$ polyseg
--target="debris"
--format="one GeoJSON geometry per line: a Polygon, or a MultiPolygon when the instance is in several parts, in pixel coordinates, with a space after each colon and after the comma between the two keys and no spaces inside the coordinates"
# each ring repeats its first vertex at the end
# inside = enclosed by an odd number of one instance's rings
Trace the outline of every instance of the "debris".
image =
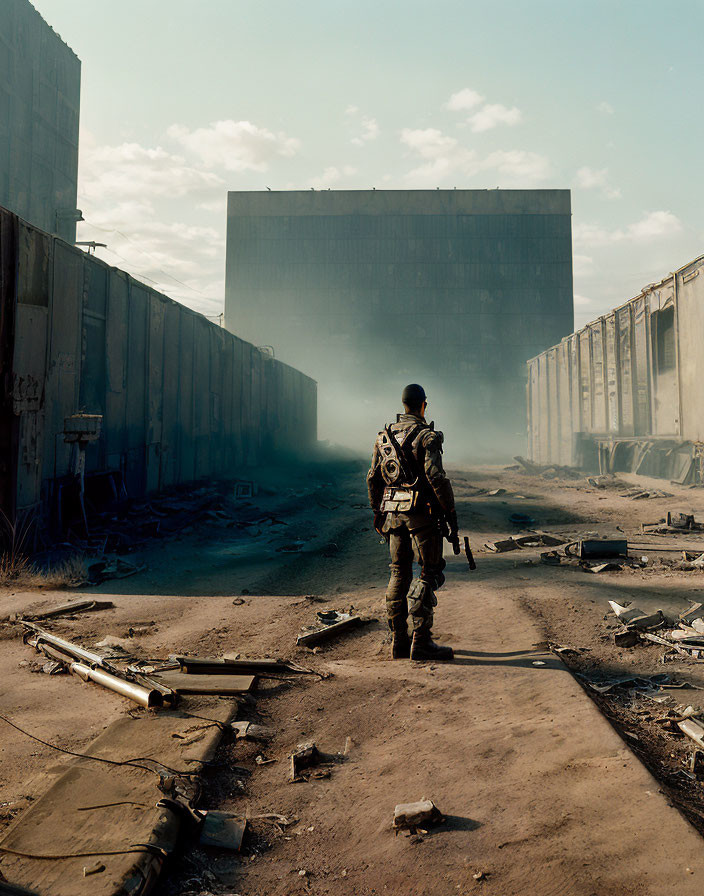
{"type": "Polygon", "coordinates": [[[92,564],[88,567],[88,584],[93,585],[97,585],[107,580],[114,579],[120,579],[132,576],[142,571],[146,568],[146,563],[134,564],[117,557],[111,560],[104,559],[92,564]]]}
{"type": "Polygon", "coordinates": [[[512,525],[527,528],[531,526],[535,521],[528,515],[523,513],[516,513],[511,514],[509,517],[509,521],[512,525]]]}
{"type": "Polygon", "coordinates": [[[248,498],[252,498],[255,494],[255,486],[253,481],[243,481],[235,483],[234,494],[235,499],[240,500],[248,498]]]}
{"type": "Polygon", "coordinates": [[[690,529],[699,528],[699,526],[695,524],[695,519],[694,514],[679,512],[668,511],[666,521],[667,526],[676,529],[690,529]]]}
{"type": "Polygon", "coordinates": [[[219,674],[263,674],[267,673],[282,674],[311,674],[311,670],[307,669],[289,661],[260,659],[244,659],[225,656],[221,658],[195,657],[184,655],[173,655],[168,658],[178,664],[182,673],[189,674],[197,673],[202,675],[219,674]]]}
{"type": "Polygon", "coordinates": [[[704,727],[697,721],[691,718],[688,718],[676,723],[679,729],[699,746],[704,748],[704,727]]]}
{"type": "MultiPolygon", "coordinates": [[[[305,777],[301,775],[301,771],[323,764],[328,764],[345,761],[346,753],[327,754],[320,751],[314,742],[300,743],[290,757],[290,774],[289,783],[304,781],[305,777]]],[[[330,771],[312,772],[312,777],[329,777],[330,771]]]]}
{"type": "Polygon", "coordinates": [[[18,617],[30,621],[39,621],[60,616],[81,612],[95,611],[105,609],[114,608],[114,603],[110,601],[90,600],[81,599],[70,602],[39,613],[18,617]]]}
{"type": "Polygon", "coordinates": [[[252,689],[256,681],[256,677],[251,675],[225,674],[214,675],[204,674],[186,674],[180,671],[163,671],[155,674],[155,678],[171,690],[177,694],[209,695],[235,695],[248,692],[252,689]]]}
{"type": "Polygon", "coordinates": [[[477,881],[481,881],[486,879],[487,878],[487,874],[483,871],[478,871],[473,874],[473,879],[477,881]]]}
{"type": "Polygon", "coordinates": [[[403,829],[408,829],[415,835],[418,825],[430,825],[444,821],[444,817],[433,801],[425,798],[416,802],[396,805],[394,812],[393,827],[396,833],[403,829]]]}
{"type": "Polygon", "coordinates": [[[118,669],[101,655],[81,647],[42,629],[31,622],[22,621],[23,625],[32,633],[28,638],[25,634],[26,641],[39,652],[43,652],[49,659],[59,661],[72,673],[86,681],[90,680],[134,701],[143,706],[150,708],[163,706],[165,701],[174,704],[177,700],[177,696],[172,690],[144,676],[136,676],[118,669]]]}
{"type": "Polygon", "coordinates": [[[95,861],[90,864],[83,867],[83,876],[85,877],[105,871],[105,865],[99,861],[95,861]]]}
{"type": "Polygon", "coordinates": [[[247,819],[227,812],[212,810],[199,810],[203,817],[199,840],[200,844],[206,846],[212,846],[239,852],[241,848],[247,824],[247,819]]]}
{"type": "Polygon", "coordinates": [[[256,741],[266,742],[272,739],[275,733],[273,729],[253,723],[249,721],[236,721],[231,723],[231,727],[237,739],[250,739],[256,741]]]}
{"type": "Polygon", "coordinates": [[[637,608],[629,606],[621,606],[617,602],[609,600],[609,603],[614,613],[618,618],[622,622],[629,628],[633,628],[643,630],[659,628],[665,625],[666,621],[662,610],[658,610],[654,613],[648,614],[637,608]]]}
{"type": "Polygon", "coordinates": [[[699,617],[701,616],[704,608],[703,604],[699,602],[695,602],[685,611],[679,615],[679,621],[690,624],[699,617]]]}
{"type": "Polygon", "coordinates": [[[42,665],[42,671],[43,673],[51,675],[64,673],[66,671],[64,665],[57,661],[49,661],[42,665]]]}
{"type": "Polygon", "coordinates": [[[635,646],[640,640],[639,634],[637,630],[625,628],[614,633],[614,642],[616,646],[625,647],[627,648],[635,646]]]}
{"type": "Polygon", "coordinates": [[[502,488],[498,488],[491,491],[487,492],[487,496],[501,496],[506,494],[506,489],[502,488]]]}
{"type": "Polygon", "coordinates": [[[623,567],[622,565],[611,561],[607,561],[599,564],[590,564],[586,563],[582,564],[582,568],[587,572],[598,574],[607,571],[620,571],[623,567]]]}
{"type": "Polygon", "coordinates": [[[298,646],[312,647],[343,633],[359,627],[373,620],[363,619],[359,616],[346,613],[340,613],[333,610],[318,613],[318,618],[323,625],[298,636],[297,641],[298,646]]]}
{"type": "Polygon", "coordinates": [[[271,764],[277,761],[275,758],[267,758],[260,754],[255,757],[255,761],[257,765],[266,765],[271,764]]]}
{"type": "Polygon", "coordinates": [[[696,748],[688,758],[687,763],[687,769],[694,774],[697,778],[701,777],[704,770],[704,752],[696,748]]]}
{"type": "Polygon", "coordinates": [[[587,540],[579,541],[566,546],[565,551],[569,556],[578,556],[581,560],[590,559],[607,559],[623,557],[628,557],[628,542],[624,539],[593,539],[587,540]],[[571,549],[576,548],[576,552],[571,549]]]}
{"type": "Polygon", "coordinates": [[[537,532],[533,534],[513,537],[499,541],[486,543],[485,547],[492,552],[501,553],[526,548],[545,546],[557,546],[565,544],[567,539],[547,533],[537,532]]]}

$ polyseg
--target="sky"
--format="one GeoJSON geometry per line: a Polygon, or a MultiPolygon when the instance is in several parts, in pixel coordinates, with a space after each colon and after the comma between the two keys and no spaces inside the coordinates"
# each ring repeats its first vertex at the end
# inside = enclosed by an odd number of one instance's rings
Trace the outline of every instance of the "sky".
{"type": "Polygon", "coordinates": [[[578,328],[704,252],[704,182],[701,172],[704,120],[700,112],[704,3],[699,0],[531,0],[402,0],[120,0],[31,0],[82,61],[81,132],[78,203],[85,217],[77,238],[108,243],[97,254],[215,320],[223,310],[227,191],[264,189],[567,188],[572,190],[575,321],[578,328]]]}

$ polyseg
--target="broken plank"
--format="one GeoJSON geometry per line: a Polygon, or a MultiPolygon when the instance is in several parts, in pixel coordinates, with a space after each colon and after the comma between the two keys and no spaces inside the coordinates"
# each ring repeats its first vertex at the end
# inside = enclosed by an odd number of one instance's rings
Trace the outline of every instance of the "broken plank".
{"type": "Polygon", "coordinates": [[[153,676],[157,680],[179,694],[220,695],[234,695],[247,692],[252,689],[256,680],[255,676],[249,675],[224,674],[220,675],[202,674],[188,674],[178,671],[165,671],[153,676]]]}
{"type": "Polygon", "coordinates": [[[209,657],[197,657],[177,655],[173,657],[174,661],[179,663],[182,673],[189,674],[197,673],[206,675],[221,674],[261,674],[268,673],[281,674],[304,673],[309,671],[284,661],[257,659],[236,659],[225,656],[221,658],[209,657]]]}
{"type": "Polygon", "coordinates": [[[106,609],[114,608],[114,603],[111,601],[89,600],[83,599],[70,602],[39,613],[36,613],[21,617],[29,621],[38,621],[79,612],[96,611],[106,609]]]}

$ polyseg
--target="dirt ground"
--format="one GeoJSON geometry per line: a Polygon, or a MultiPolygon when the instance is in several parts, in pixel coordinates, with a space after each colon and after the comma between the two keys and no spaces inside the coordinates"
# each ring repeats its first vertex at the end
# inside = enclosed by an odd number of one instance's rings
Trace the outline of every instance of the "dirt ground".
{"type": "MultiPolygon", "coordinates": [[[[596,490],[583,479],[546,479],[503,468],[465,469],[454,473],[461,529],[472,538],[479,570],[470,574],[463,559],[448,554],[448,583],[438,594],[435,636],[458,651],[453,666],[391,662],[382,606],[389,558],[369,524],[362,465],[350,462],[301,470],[294,483],[278,474],[260,478],[260,493],[248,503],[279,520],[241,529],[205,523],[179,537],[150,544],[139,556],[147,568],[138,575],[78,592],[112,599],[116,608],[55,621],[46,627],[89,646],[111,635],[140,657],[166,657],[172,653],[291,658],[321,674],[287,683],[262,681],[247,716],[276,730],[267,746],[223,740],[200,805],[246,813],[253,819],[241,856],[203,850],[186,839],[157,890],[159,895],[237,893],[247,896],[298,894],[536,894],[684,894],[701,892],[704,846],[694,827],[704,816],[703,786],[679,774],[689,748],[627,689],[595,700],[581,682],[599,676],[669,674],[672,681],[692,684],[677,700],[704,709],[704,666],[688,659],[663,665],[661,647],[616,648],[608,600],[679,612],[703,596],[704,573],[673,570],[650,560],[644,569],[589,574],[577,566],[547,567],[534,549],[497,555],[482,548],[486,542],[523,531],[509,520],[513,513],[527,514],[531,527],[575,539],[589,533],[627,537],[640,544],[639,524],[663,518],[669,508],[704,515],[704,491],[631,476],[624,480],[669,491],[673,497],[631,500],[624,486],[596,490]],[[351,609],[377,620],[315,652],[295,647],[296,636],[323,609],[351,609]],[[329,776],[288,783],[288,756],[299,742],[314,741],[324,753],[342,751],[349,737],[349,756],[328,768],[329,776]],[[433,798],[447,819],[421,836],[394,835],[391,825],[395,803],[433,798]],[[281,814],[292,824],[277,826],[254,815],[281,814]],[[548,643],[575,649],[561,660],[547,648],[548,643]]],[[[0,713],[48,742],[78,751],[130,707],[123,699],[70,677],[42,675],[38,656],[22,642],[16,625],[0,628],[0,713]]],[[[0,832],[39,796],[65,764],[65,757],[0,723],[0,832]]],[[[62,603],[71,592],[0,592],[0,615],[62,603]]],[[[684,541],[704,546],[704,534],[690,533],[684,541]]]]}

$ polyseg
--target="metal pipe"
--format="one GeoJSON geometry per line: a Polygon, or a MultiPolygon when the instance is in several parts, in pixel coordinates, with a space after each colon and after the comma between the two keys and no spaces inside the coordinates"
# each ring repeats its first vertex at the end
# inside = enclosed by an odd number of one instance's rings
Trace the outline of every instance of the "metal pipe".
{"type": "Polygon", "coordinates": [[[100,654],[94,653],[61,638],[37,626],[30,622],[22,620],[22,624],[33,631],[37,637],[36,647],[42,642],[45,642],[72,656],[76,659],[105,668],[110,668],[110,664],[100,654]]]}
{"type": "Polygon", "coordinates": [[[91,680],[148,708],[163,707],[165,698],[171,698],[171,702],[175,702],[173,692],[165,687],[166,694],[155,687],[147,687],[128,681],[109,671],[111,667],[104,658],[32,625],[24,623],[35,632],[34,647],[67,666],[68,670],[85,680],[91,680]],[[103,668],[92,668],[98,666],[103,668]]]}
{"type": "Polygon", "coordinates": [[[163,707],[163,695],[156,689],[150,690],[139,685],[124,680],[101,669],[96,669],[79,662],[72,662],[69,667],[70,671],[85,680],[90,680],[134,701],[147,708],[163,707]]]}

